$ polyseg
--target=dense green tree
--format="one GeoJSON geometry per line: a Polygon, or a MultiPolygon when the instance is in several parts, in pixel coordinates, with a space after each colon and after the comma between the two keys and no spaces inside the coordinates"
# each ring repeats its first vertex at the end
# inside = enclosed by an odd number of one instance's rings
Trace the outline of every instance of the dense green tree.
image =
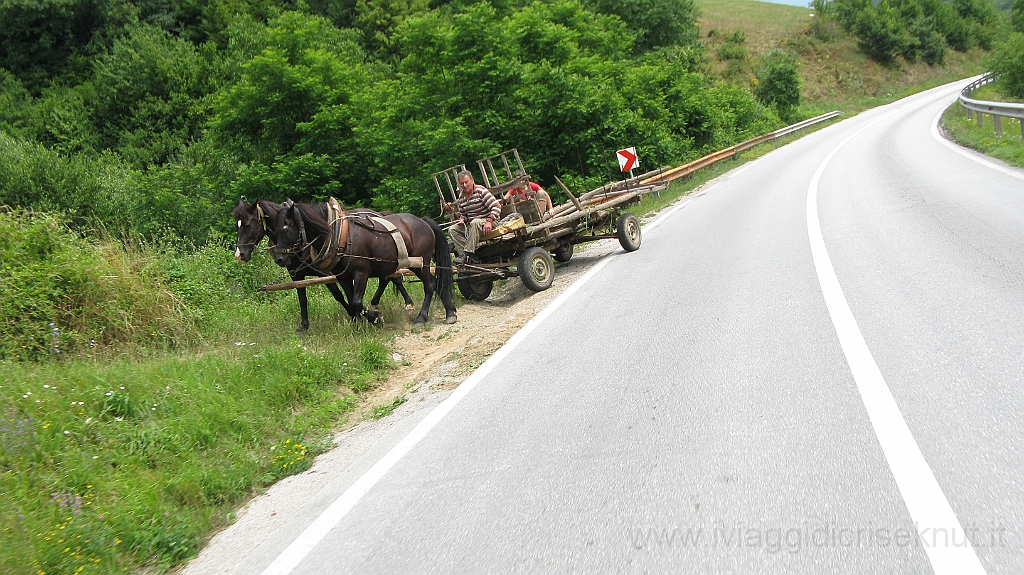
{"type": "Polygon", "coordinates": [[[800,103],[800,89],[801,83],[797,57],[792,53],[780,50],[771,50],[762,55],[755,71],[757,82],[754,93],[758,100],[764,104],[775,108],[783,119],[789,120],[792,112],[800,103]]]}
{"type": "Polygon", "coordinates": [[[1016,30],[1019,32],[1024,33],[1024,0],[1012,0],[1011,9],[1011,22],[1016,30]]]}
{"type": "Polygon", "coordinates": [[[886,0],[883,0],[877,5],[866,8],[860,12],[854,29],[857,35],[859,48],[873,59],[885,64],[889,64],[906,49],[908,40],[904,32],[905,28],[898,11],[892,8],[886,0]]]}
{"type": "Polygon", "coordinates": [[[94,81],[94,116],[104,148],[114,149],[136,166],[163,164],[197,137],[207,115],[204,98],[215,89],[213,47],[199,48],[153,25],[140,24],[131,27],[125,36],[117,40],[111,50],[95,61],[94,81]]]}
{"type": "Polygon", "coordinates": [[[0,4],[0,68],[5,68],[24,82],[27,88],[38,93],[48,82],[51,77],[65,73],[73,56],[81,53],[92,40],[95,33],[107,24],[110,7],[106,0],[3,0],[0,4]]]}
{"type": "Polygon", "coordinates": [[[696,23],[697,9],[693,0],[587,0],[589,6],[600,13],[618,16],[627,24],[629,30],[636,38],[634,46],[637,51],[642,52],[661,46],[692,44],[696,41],[698,32],[696,23]]]}
{"type": "Polygon", "coordinates": [[[33,103],[33,98],[20,80],[7,70],[0,68],[0,131],[12,135],[20,134],[27,126],[33,103]]]}
{"type": "Polygon", "coordinates": [[[346,202],[367,201],[365,173],[358,169],[358,155],[352,137],[355,119],[351,105],[352,94],[366,90],[379,74],[366,64],[355,34],[339,30],[321,17],[291,12],[273,20],[263,31],[265,47],[242,67],[239,80],[223,89],[216,97],[211,125],[217,142],[248,166],[242,173],[238,185],[240,191],[254,197],[293,195],[297,199],[335,195],[346,202]]]}
{"type": "Polygon", "coordinates": [[[363,45],[369,53],[382,57],[387,57],[395,53],[393,36],[400,23],[410,16],[426,12],[429,7],[428,0],[356,0],[355,13],[352,25],[363,33],[363,45]]]}
{"type": "Polygon", "coordinates": [[[1008,93],[1017,98],[1024,98],[1024,34],[1015,32],[1008,35],[1006,39],[998,44],[989,62],[990,69],[998,75],[1000,83],[1008,93]]]}

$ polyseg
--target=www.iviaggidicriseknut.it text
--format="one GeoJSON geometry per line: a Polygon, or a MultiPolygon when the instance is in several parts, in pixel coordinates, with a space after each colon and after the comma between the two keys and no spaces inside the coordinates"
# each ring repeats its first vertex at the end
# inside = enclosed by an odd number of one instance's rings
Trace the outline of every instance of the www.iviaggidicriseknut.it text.
{"type": "Polygon", "coordinates": [[[990,548],[1005,547],[1009,544],[1007,528],[997,522],[982,526],[971,525],[960,528],[930,527],[913,524],[895,527],[871,525],[854,526],[831,524],[808,524],[782,527],[755,527],[724,523],[706,527],[645,527],[627,528],[626,532],[630,545],[639,550],[703,548],[731,548],[762,549],[768,553],[788,553],[795,554],[807,549],[891,547],[901,548],[958,547],[990,548]]]}

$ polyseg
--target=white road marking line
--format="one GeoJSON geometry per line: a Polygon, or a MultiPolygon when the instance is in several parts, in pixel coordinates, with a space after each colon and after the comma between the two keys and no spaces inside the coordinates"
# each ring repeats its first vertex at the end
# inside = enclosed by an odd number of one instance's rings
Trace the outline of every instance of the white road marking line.
{"type": "Polygon", "coordinates": [[[261,575],[288,575],[310,552],[345,516],[366,493],[433,428],[522,341],[573,294],[621,252],[615,252],[606,256],[543,309],[505,344],[489,358],[446,399],[429,413],[416,427],[326,509],[263,571],[261,575]]]}
{"type": "MultiPolygon", "coordinates": [[[[889,115],[885,115],[871,122],[850,136],[829,153],[817,169],[809,185],[806,208],[810,246],[815,267],[825,301],[839,340],[876,434],[904,501],[919,530],[930,529],[932,533],[944,529],[944,533],[965,535],[963,529],[937,482],[910,430],[861,333],[839,283],[824,243],[818,217],[817,195],[820,178],[830,161],[844,145],[872,125],[889,115]]],[[[985,574],[971,542],[964,535],[964,546],[924,546],[936,575],[957,574],[985,574]]]]}
{"type": "Polygon", "coordinates": [[[943,145],[961,155],[990,168],[1018,179],[1024,180],[1024,172],[1019,169],[1009,168],[982,157],[977,153],[972,153],[955,143],[948,140],[941,135],[938,130],[938,124],[945,109],[943,109],[934,118],[931,125],[931,133],[934,139],[943,145]]]}
{"type": "Polygon", "coordinates": [[[653,229],[668,218],[673,214],[684,207],[692,201],[692,199],[688,199],[663,214],[642,228],[642,232],[648,232],[653,229]]]}

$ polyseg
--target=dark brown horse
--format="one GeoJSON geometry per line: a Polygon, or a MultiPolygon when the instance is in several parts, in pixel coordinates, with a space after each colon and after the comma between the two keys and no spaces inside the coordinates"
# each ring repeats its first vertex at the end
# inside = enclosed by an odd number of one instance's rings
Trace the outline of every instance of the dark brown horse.
{"type": "MultiPolygon", "coordinates": [[[[266,235],[272,247],[277,241],[276,234],[273,230],[273,223],[282,205],[264,200],[257,200],[251,204],[241,200],[233,211],[233,216],[236,221],[237,233],[235,256],[238,261],[243,263],[249,261],[255,248],[266,235]]],[[[414,304],[399,278],[395,278],[380,279],[378,288],[371,301],[372,306],[378,305],[390,279],[404,298],[407,308],[414,304]]],[[[318,276],[325,275],[296,261],[296,266],[286,268],[293,282],[310,276],[318,276]]],[[[305,288],[297,288],[297,294],[300,306],[301,321],[299,331],[305,331],[309,327],[307,298],[305,288]]],[[[355,314],[350,309],[342,291],[337,284],[326,284],[328,289],[350,316],[355,314]]],[[[376,213],[369,210],[356,208],[352,212],[361,213],[376,213]]]]}
{"type": "Polygon", "coordinates": [[[275,261],[285,268],[302,265],[336,275],[349,300],[349,313],[354,317],[364,316],[373,323],[381,321],[378,311],[365,311],[362,304],[368,277],[387,278],[403,267],[411,269],[423,283],[424,302],[413,325],[421,325],[426,322],[434,291],[438,293],[446,311],[446,323],[453,323],[457,320],[452,300],[453,279],[450,248],[445,234],[434,221],[409,214],[395,214],[378,218],[365,213],[347,213],[337,204],[337,212],[331,212],[327,204],[285,203],[277,213],[273,229],[278,241],[272,251],[275,261]],[[432,258],[436,263],[436,277],[429,273],[432,258]],[[401,234],[401,242],[394,238],[393,233],[401,234]]]}

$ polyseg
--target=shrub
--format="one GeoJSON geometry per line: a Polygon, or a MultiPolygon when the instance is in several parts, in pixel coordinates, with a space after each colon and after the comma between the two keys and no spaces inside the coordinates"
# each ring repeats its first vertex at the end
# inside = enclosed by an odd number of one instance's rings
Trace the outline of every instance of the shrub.
{"type": "Polygon", "coordinates": [[[136,209],[138,202],[135,191],[137,173],[130,170],[114,157],[106,155],[94,158],[82,154],[64,156],[39,144],[15,139],[0,132],[0,203],[43,211],[61,212],[81,218],[98,218],[111,229],[128,228],[137,215],[136,209]]]}
{"type": "Polygon", "coordinates": [[[0,216],[0,359],[22,360],[64,356],[70,351],[136,342],[166,347],[175,345],[194,335],[182,304],[161,284],[153,256],[138,247],[126,249],[114,241],[92,241],[69,229],[54,215],[6,209],[0,216]]]}
{"type": "Polygon", "coordinates": [[[905,51],[907,46],[907,39],[904,32],[905,28],[897,12],[884,0],[876,6],[865,8],[858,17],[855,28],[855,32],[858,37],[858,47],[871,58],[883,64],[891,64],[897,56],[905,51]]]}
{"type": "Polygon", "coordinates": [[[755,72],[758,82],[755,88],[755,95],[759,101],[766,105],[774,107],[784,119],[788,119],[791,112],[800,102],[800,93],[801,83],[796,56],[789,52],[778,50],[772,50],[763,55],[755,72]]]}
{"type": "Polygon", "coordinates": [[[997,45],[993,54],[989,61],[990,69],[999,76],[999,82],[1006,92],[1017,98],[1024,98],[1024,33],[1012,33],[1006,40],[997,45]]]}
{"type": "Polygon", "coordinates": [[[1024,33],[1024,0],[1013,0],[1011,6],[1011,22],[1016,30],[1019,32],[1024,33]]]}
{"type": "Polygon", "coordinates": [[[747,57],[746,47],[742,44],[727,42],[718,47],[718,56],[720,60],[727,61],[744,62],[747,57]]]}

